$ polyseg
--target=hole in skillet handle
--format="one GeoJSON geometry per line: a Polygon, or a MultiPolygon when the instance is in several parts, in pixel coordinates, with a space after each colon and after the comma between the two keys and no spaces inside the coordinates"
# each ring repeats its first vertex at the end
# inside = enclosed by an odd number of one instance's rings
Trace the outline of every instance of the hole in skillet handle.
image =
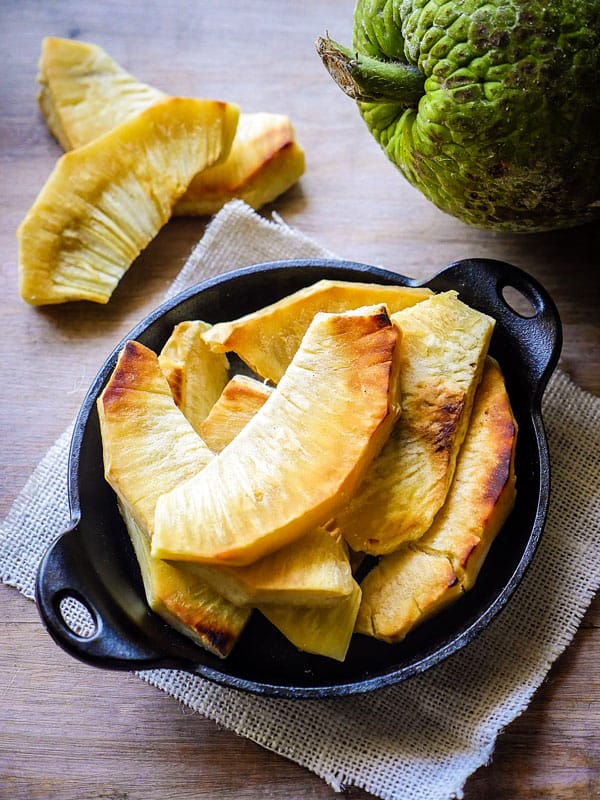
{"type": "Polygon", "coordinates": [[[72,656],[86,663],[111,669],[122,670],[142,669],[165,664],[164,656],[144,637],[131,635],[132,621],[115,605],[89,559],[79,527],[75,525],[56,539],[46,552],[38,569],[35,588],[35,598],[39,613],[48,631],[56,643],[72,656]]]}

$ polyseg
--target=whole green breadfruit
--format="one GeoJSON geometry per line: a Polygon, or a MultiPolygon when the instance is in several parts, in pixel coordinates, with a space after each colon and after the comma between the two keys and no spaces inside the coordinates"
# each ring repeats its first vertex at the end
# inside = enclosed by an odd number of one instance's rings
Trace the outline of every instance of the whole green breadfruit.
{"type": "Polygon", "coordinates": [[[439,208],[469,224],[488,229],[530,232],[568,227],[600,219],[600,0],[358,0],[354,13],[353,50],[321,37],[316,46],[326,67],[344,91],[355,99],[370,131],[407,179],[439,208]]]}

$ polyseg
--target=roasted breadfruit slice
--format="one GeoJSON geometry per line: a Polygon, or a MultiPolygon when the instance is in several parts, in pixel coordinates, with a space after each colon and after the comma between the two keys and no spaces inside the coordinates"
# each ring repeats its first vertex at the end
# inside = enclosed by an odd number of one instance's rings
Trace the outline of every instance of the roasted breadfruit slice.
{"type": "Polygon", "coordinates": [[[488,355],[481,383],[476,395],[470,423],[458,460],[455,474],[447,500],[424,537],[419,541],[419,547],[430,552],[446,555],[465,590],[469,590],[474,584],[492,543],[513,507],[516,495],[516,483],[514,459],[517,436],[517,424],[514,418],[502,373],[497,363],[488,355]]]}
{"type": "Polygon", "coordinates": [[[352,591],[348,596],[330,607],[299,607],[275,605],[261,605],[259,610],[289,641],[302,651],[324,656],[341,661],[345,659],[354,629],[361,599],[361,591],[359,585],[353,580],[352,591]]]}
{"type": "Polygon", "coordinates": [[[369,305],[385,303],[390,314],[424,300],[433,294],[429,289],[327,280],[321,280],[255,312],[229,322],[218,323],[203,335],[205,340],[216,352],[233,351],[260,376],[277,384],[287,368],[314,316],[318,312],[337,313],[369,305]]]}
{"type": "Polygon", "coordinates": [[[304,151],[298,142],[292,124],[287,116],[271,113],[258,112],[240,114],[237,130],[228,158],[223,162],[196,175],[184,195],[175,205],[174,216],[194,216],[215,214],[227,203],[234,199],[242,200],[256,210],[273,201],[295,184],[305,171],[305,158],[304,151]]]}
{"type": "Polygon", "coordinates": [[[161,493],[200,470],[213,456],[174,403],[168,384],[160,369],[156,355],[138,342],[129,341],[121,352],[114,370],[97,403],[100,423],[106,479],[115,491],[140,567],[148,604],[162,617],[180,631],[220,656],[228,654],[248,619],[250,611],[234,606],[182,566],[168,564],[152,557],[150,547],[156,500],[161,493]]]}
{"type": "Polygon", "coordinates": [[[501,372],[496,362],[488,356],[474,403],[469,426],[458,459],[453,481],[446,500],[428,532],[416,543],[381,558],[377,566],[366,576],[361,585],[363,596],[357,619],[356,631],[391,642],[399,641],[414,627],[473,587],[493,540],[512,509],[516,495],[514,461],[517,429],[501,372]]]}
{"type": "MultiPolygon", "coordinates": [[[[350,593],[352,586],[352,573],[346,546],[340,536],[335,536],[323,528],[317,527],[300,538],[248,566],[234,567],[206,564],[190,565],[199,576],[233,602],[242,605],[256,605],[262,602],[298,605],[329,605],[350,593]]],[[[223,450],[247,424],[271,395],[273,389],[252,378],[237,374],[228,382],[221,395],[200,427],[204,440],[215,453],[223,450]]]]}
{"type": "Polygon", "coordinates": [[[120,500],[143,530],[152,535],[156,501],[159,496],[202,470],[214,456],[174,403],[169,385],[160,368],[156,354],[138,342],[129,340],[125,345],[108,382],[97,402],[103,449],[105,476],[120,500]]]}
{"type": "Polygon", "coordinates": [[[436,514],[444,503],[454,472],[457,457],[467,429],[476,390],[480,380],[494,324],[493,319],[469,307],[458,299],[456,292],[444,292],[395,314],[392,318],[402,334],[399,346],[400,361],[402,414],[382,452],[372,464],[359,488],[348,504],[337,512],[336,521],[350,548],[375,555],[390,553],[406,542],[419,539],[430,527],[436,514]]]}
{"type": "Polygon", "coordinates": [[[273,392],[273,388],[253,378],[239,374],[232,377],[225,386],[221,394],[199,426],[199,433],[212,451],[217,453],[224,449],[255,415],[273,392]]]}
{"type": "Polygon", "coordinates": [[[382,305],[340,314],[316,314],[278,389],[229,445],[198,475],[159,498],[156,510],[152,552],[156,557],[243,566],[291,542],[330,518],[333,511],[349,497],[387,438],[399,411],[396,345],[399,334],[382,305]]]}
{"type": "Polygon", "coordinates": [[[209,651],[222,658],[228,656],[243,630],[252,612],[251,608],[241,608],[230,603],[183,566],[175,565],[151,557],[149,538],[139,527],[127,509],[120,505],[120,509],[139,564],[147,602],[151,609],[175,629],[209,651]]]}
{"type": "Polygon", "coordinates": [[[106,303],[123,275],[137,256],[169,219],[174,203],[181,196],[195,173],[227,156],[237,123],[238,108],[226,103],[178,98],[170,98],[158,103],[88,144],[62,156],[18,230],[20,291],[23,298],[33,305],[79,300],[106,303]]]}
{"type": "Polygon", "coordinates": [[[160,367],[168,382],[176,404],[198,433],[200,424],[220,396],[229,378],[229,363],[226,356],[212,352],[202,339],[202,334],[210,328],[209,323],[199,320],[181,322],[176,326],[158,356],[160,367]]]}
{"type": "MultiPolygon", "coordinates": [[[[118,65],[103,49],[92,44],[59,38],[47,38],[43,40],[38,79],[40,86],[39,103],[51,131],[65,150],[84,145],[166,96],[163,92],[137,80],[118,65]]],[[[296,182],[305,170],[305,158],[289,118],[283,115],[262,112],[241,114],[232,146],[226,162],[199,172],[173,210],[173,215],[209,215],[215,213],[232,198],[241,199],[256,209],[272,201],[296,182]]]]}
{"type": "Polygon", "coordinates": [[[38,102],[50,130],[65,151],[81,147],[147,108],[154,103],[167,97],[163,92],[139,81],[118,65],[102,48],[90,43],[55,37],[43,38],[39,64],[38,81],[40,87],[38,102]]]}
{"type": "Polygon", "coordinates": [[[347,553],[342,543],[334,538],[325,528],[316,527],[298,539],[247,566],[231,567],[208,564],[195,564],[188,562],[188,568],[234,604],[257,606],[263,603],[291,606],[331,606],[350,594],[353,584],[352,573],[347,553]]]}
{"type": "Polygon", "coordinates": [[[462,588],[449,560],[444,556],[422,551],[410,544],[381,558],[378,564],[367,575],[361,583],[362,597],[356,621],[356,632],[364,634],[392,643],[402,640],[413,627],[439,611],[462,595],[462,588]]]}

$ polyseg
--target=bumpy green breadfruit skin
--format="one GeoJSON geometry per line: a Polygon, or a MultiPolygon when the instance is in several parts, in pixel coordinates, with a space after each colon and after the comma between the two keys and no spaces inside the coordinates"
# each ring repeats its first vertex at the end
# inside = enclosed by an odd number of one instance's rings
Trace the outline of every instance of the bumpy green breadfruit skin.
{"type": "Polygon", "coordinates": [[[358,0],[354,15],[353,47],[358,53],[382,60],[401,61],[418,67],[425,76],[424,94],[413,108],[394,102],[358,102],[359,109],[369,129],[406,178],[438,207],[469,224],[488,229],[532,232],[568,227],[600,219],[600,0],[358,0]]]}

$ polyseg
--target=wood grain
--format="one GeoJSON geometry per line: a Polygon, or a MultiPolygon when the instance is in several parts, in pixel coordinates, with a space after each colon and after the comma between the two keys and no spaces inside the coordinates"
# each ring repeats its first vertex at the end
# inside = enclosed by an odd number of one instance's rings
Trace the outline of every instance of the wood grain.
{"type": "MultiPolygon", "coordinates": [[[[298,184],[269,208],[339,255],[424,278],[451,262],[470,255],[498,258],[520,265],[544,283],[557,302],[565,326],[562,365],[583,388],[600,395],[599,301],[600,226],[530,236],[502,235],[468,228],[438,211],[408,185],[383,156],[360,119],[352,102],[338,91],[315,55],[314,39],[327,30],[337,39],[349,41],[353,3],[332,0],[285,4],[273,0],[140,3],[25,0],[1,5],[0,43],[3,65],[0,89],[0,168],[2,179],[0,230],[3,334],[1,341],[0,465],[2,517],[46,449],[72,420],[87,388],[106,355],[137,320],[156,305],[206,227],[207,219],[173,219],[137,260],[106,307],[79,304],[45,309],[32,309],[18,298],[15,231],[60,153],[37,109],[35,79],[42,36],[70,36],[100,44],[136,77],[174,94],[218,97],[238,102],[245,111],[265,110],[290,114],[307,155],[307,172],[298,184]]],[[[184,798],[271,798],[331,800],[336,794],[316,776],[180,707],[176,702],[130,675],[101,672],[74,661],[57,648],[41,628],[34,605],[12,588],[0,585],[0,798],[17,800],[160,800],[184,798]]],[[[577,799],[600,797],[600,602],[594,602],[569,650],[557,661],[530,706],[500,738],[491,764],[477,772],[467,783],[466,800],[577,799]]],[[[368,798],[361,790],[348,790],[348,798],[368,798]]]]}

